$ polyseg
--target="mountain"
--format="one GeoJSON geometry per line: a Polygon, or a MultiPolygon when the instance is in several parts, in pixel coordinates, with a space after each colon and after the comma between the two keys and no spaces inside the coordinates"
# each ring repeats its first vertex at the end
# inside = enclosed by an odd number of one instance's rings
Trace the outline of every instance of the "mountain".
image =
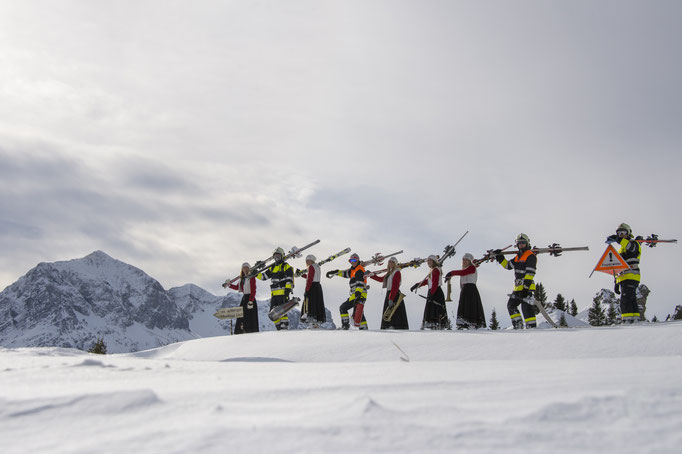
{"type": "MultiPolygon", "coordinates": [[[[115,259],[101,251],[96,251],[83,258],[52,263],[41,263],[0,293],[0,345],[8,347],[32,347],[45,346],[68,347],[87,350],[97,338],[103,338],[110,353],[140,351],[194,338],[230,335],[233,321],[216,319],[213,314],[218,308],[238,306],[242,296],[232,292],[223,297],[216,296],[192,283],[166,291],[159,282],[138,268],[115,259]]],[[[267,316],[269,300],[258,300],[260,331],[268,331],[276,329],[267,316]]],[[[290,315],[292,329],[299,328],[300,311],[293,310],[290,315]]],[[[323,327],[330,329],[336,328],[332,321],[323,327]]],[[[332,315],[327,311],[329,321],[332,315]]]]}

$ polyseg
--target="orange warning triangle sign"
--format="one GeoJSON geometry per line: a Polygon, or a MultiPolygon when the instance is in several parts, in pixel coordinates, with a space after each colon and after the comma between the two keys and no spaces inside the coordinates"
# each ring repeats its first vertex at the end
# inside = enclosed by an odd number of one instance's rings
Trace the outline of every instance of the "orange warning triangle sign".
{"type": "Polygon", "coordinates": [[[603,272],[609,274],[614,274],[622,270],[628,269],[629,267],[625,260],[620,255],[613,246],[614,245],[609,244],[594,270],[595,271],[603,272]]]}

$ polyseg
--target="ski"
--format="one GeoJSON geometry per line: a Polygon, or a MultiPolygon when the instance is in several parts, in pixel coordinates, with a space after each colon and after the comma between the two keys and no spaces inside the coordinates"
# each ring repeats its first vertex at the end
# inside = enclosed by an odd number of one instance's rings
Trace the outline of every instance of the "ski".
{"type": "MultiPolygon", "coordinates": [[[[282,259],[283,262],[291,258],[297,258],[302,256],[301,252],[321,242],[319,239],[306,245],[301,248],[293,247],[291,249],[282,259]]],[[[262,262],[263,266],[256,270],[252,270],[248,277],[249,278],[254,277],[267,268],[266,263],[262,262]]],[[[271,259],[275,259],[272,256],[271,259]]],[[[255,264],[253,268],[256,268],[255,264]]],[[[270,259],[266,260],[269,261],[270,259]]]]}
{"type": "Polygon", "coordinates": [[[361,266],[376,265],[382,265],[386,259],[403,253],[403,250],[385,255],[380,254],[382,253],[377,253],[368,260],[360,262],[361,266]]]}
{"type": "Polygon", "coordinates": [[[278,306],[273,307],[269,312],[268,316],[271,321],[277,320],[281,318],[297,305],[298,305],[301,299],[297,297],[293,297],[293,298],[286,302],[278,306]]]}
{"type": "MultiPolygon", "coordinates": [[[[427,259],[423,258],[416,258],[411,261],[397,264],[397,269],[401,270],[405,268],[412,267],[417,268],[421,266],[427,259]]],[[[388,267],[383,269],[374,271],[371,271],[367,274],[371,275],[375,275],[383,273],[388,271],[388,267]]]]}
{"type": "MultiPolygon", "coordinates": [[[[563,252],[582,251],[589,251],[589,246],[579,247],[569,247],[565,248],[560,246],[557,242],[545,248],[532,247],[531,251],[535,254],[542,254],[547,253],[552,256],[559,257],[563,252]]],[[[485,256],[480,259],[475,260],[477,265],[487,261],[493,261],[495,258],[494,250],[488,250],[485,256]]],[[[511,246],[507,246],[507,248],[502,249],[500,253],[504,255],[515,255],[520,252],[517,250],[506,251],[506,249],[511,246]]]]}
{"type": "MultiPolygon", "coordinates": [[[[328,263],[334,260],[339,257],[348,253],[351,251],[351,248],[347,248],[343,250],[333,255],[332,255],[325,259],[318,262],[317,263],[318,266],[328,263]]],[[[307,271],[307,269],[297,269],[294,276],[299,277],[307,271]]]]}
{"type": "Polygon", "coordinates": [[[652,234],[645,239],[640,236],[636,237],[636,242],[642,243],[651,248],[656,247],[660,243],[668,243],[677,244],[677,239],[659,239],[658,235],[652,234]]]}
{"type": "Polygon", "coordinates": [[[442,267],[443,264],[446,259],[451,257],[455,255],[456,253],[456,247],[468,233],[468,231],[466,231],[454,245],[448,245],[444,248],[444,252],[442,256],[438,259],[438,267],[442,267]]]}
{"type": "MultiPolygon", "coordinates": [[[[266,268],[271,260],[275,260],[273,256],[271,256],[266,259],[257,261],[250,270],[250,274],[247,278],[253,277],[266,268]]],[[[236,277],[225,281],[222,285],[223,288],[226,288],[230,285],[239,280],[241,276],[236,277]]]]}

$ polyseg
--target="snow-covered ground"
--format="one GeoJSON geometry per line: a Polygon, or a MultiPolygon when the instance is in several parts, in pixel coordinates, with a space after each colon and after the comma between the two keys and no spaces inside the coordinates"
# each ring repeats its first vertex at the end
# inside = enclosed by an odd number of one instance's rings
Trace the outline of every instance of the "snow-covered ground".
{"type": "Polygon", "coordinates": [[[67,349],[47,348],[0,349],[0,453],[123,452],[143,453],[236,452],[521,452],[678,453],[682,442],[682,323],[665,323],[628,327],[523,331],[440,332],[316,331],[269,332],[193,340],[143,352],[102,356],[67,349]]]}

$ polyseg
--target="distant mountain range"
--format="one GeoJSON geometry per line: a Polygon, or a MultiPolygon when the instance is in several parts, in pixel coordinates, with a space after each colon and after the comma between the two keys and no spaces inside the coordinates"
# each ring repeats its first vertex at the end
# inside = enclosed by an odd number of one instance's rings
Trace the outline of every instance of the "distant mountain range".
{"type": "MultiPolygon", "coordinates": [[[[223,297],[216,296],[192,284],[165,290],[158,281],[138,268],[115,259],[101,251],[96,251],[83,258],[52,263],[41,263],[0,293],[0,345],[7,347],[25,347],[48,346],[69,347],[87,350],[98,337],[104,338],[109,353],[117,353],[143,350],[190,339],[230,334],[230,321],[217,320],[212,314],[219,308],[238,306],[242,296],[232,292],[223,297]]],[[[258,301],[260,331],[275,330],[274,324],[268,319],[269,300],[258,301]]],[[[296,329],[299,325],[300,313],[294,309],[290,314],[291,328],[296,329]]],[[[333,322],[326,327],[333,328],[333,322]]]]}

